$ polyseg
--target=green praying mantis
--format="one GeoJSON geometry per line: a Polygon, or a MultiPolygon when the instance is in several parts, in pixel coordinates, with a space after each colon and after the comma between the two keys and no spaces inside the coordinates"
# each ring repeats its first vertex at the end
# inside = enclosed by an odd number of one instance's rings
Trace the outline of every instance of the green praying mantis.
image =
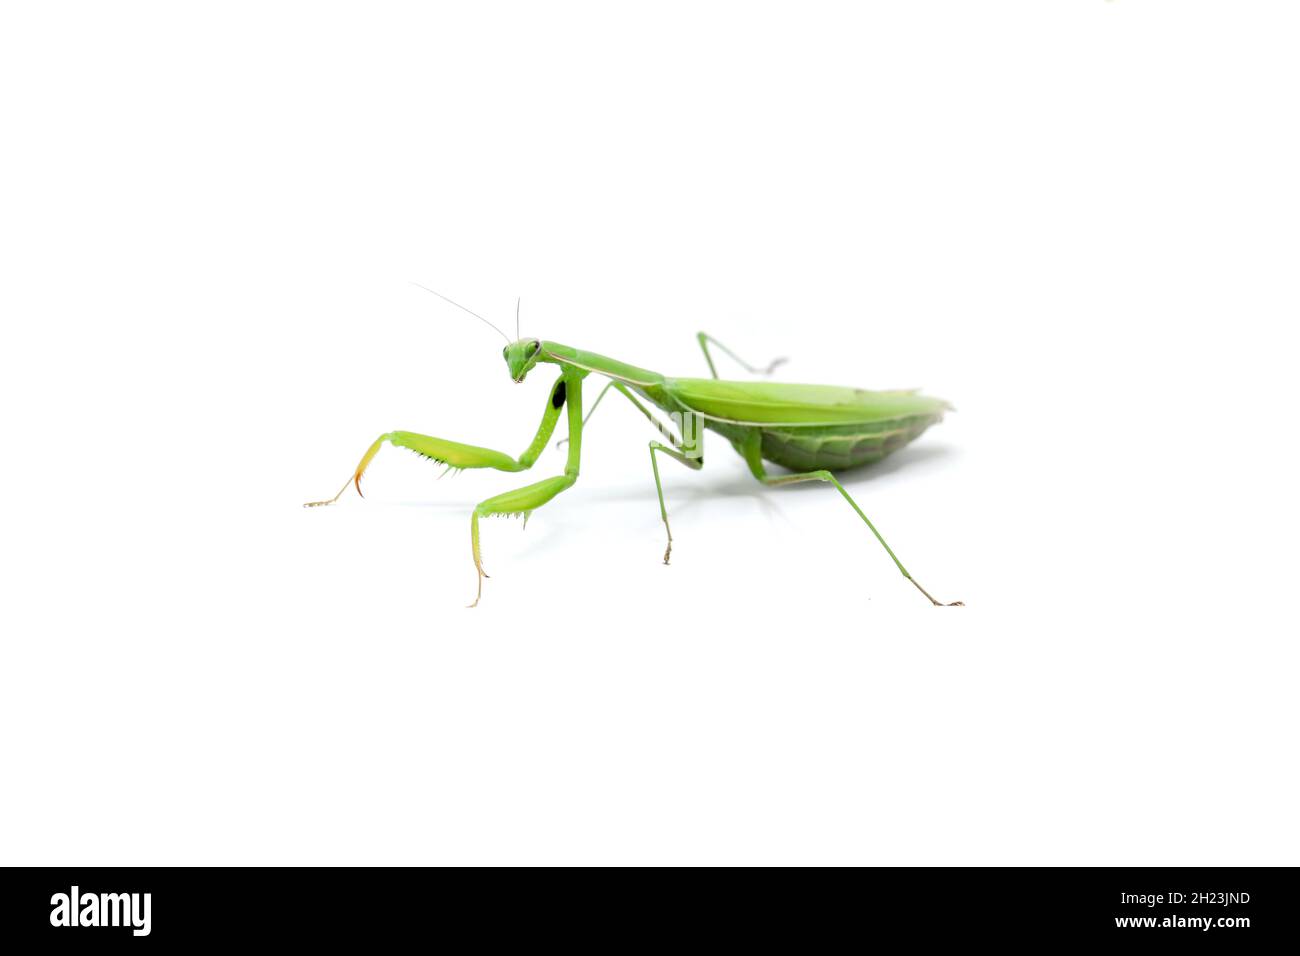
{"type": "Polygon", "coordinates": [[[755,369],[707,333],[697,334],[712,378],[676,378],[555,342],[518,336],[518,302],[516,307],[516,341],[484,317],[433,290],[419,286],[492,327],[507,342],[502,354],[514,383],[520,383],[540,363],[558,366],[560,374],[549,394],[542,419],[531,444],[517,457],[495,450],[413,432],[395,431],[380,435],[362,457],[353,474],[333,498],[304,504],[304,508],[335,504],[351,483],[361,495],[361,478],[385,441],[453,469],[492,468],[507,473],[531,469],[549,442],[561,414],[567,414],[569,435],[564,473],[480,501],[471,514],[471,551],[479,580],[473,608],[482,598],[483,569],[479,525],[481,517],[512,515],[524,518],[573,486],[578,480],[584,427],[610,388],[627,398],[669,443],[649,441],[649,451],[667,543],[662,562],[670,562],[673,540],[658,467],[660,454],[698,471],[703,467],[703,430],[712,430],[730,442],[757,480],[771,487],[818,480],[834,486],[879,542],[901,573],[935,606],[961,606],[961,601],[943,605],[918,583],[832,471],[861,467],[905,446],[941,418],[949,403],[908,390],[876,391],[844,387],[719,379],[709,348],[711,343],[751,373],[769,375],[783,360],[755,369]],[[609,380],[584,418],[583,383],[593,372],[609,380]],[[675,430],[655,416],[645,403],[656,406],[671,420],[675,430]],[[789,473],[768,475],[765,461],[788,469],[789,473]]]}

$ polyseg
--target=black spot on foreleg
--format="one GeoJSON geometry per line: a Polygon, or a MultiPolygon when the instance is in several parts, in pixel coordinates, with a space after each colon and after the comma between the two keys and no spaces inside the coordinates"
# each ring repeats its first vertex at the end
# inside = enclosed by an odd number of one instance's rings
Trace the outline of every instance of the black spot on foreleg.
{"type": "Polygon", "coordinates": [[[562,407],[566,399],[566,384],[562,379],[557,385],[552,396],[552,404],[554,408],[558,409],[562,407]]]}

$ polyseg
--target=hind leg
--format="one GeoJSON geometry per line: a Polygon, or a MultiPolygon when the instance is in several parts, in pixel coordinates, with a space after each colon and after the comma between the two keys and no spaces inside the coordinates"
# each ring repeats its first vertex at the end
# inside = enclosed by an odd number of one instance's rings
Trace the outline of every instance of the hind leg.
{"type": "Polygon", "coordinates": [[[835,476],[828,470],[821,469],[808,472],[777,476],[768,476],[761,457],[761,434],[755,429],[739,448],[751,471],[758,480],[769,486],[778,486],[811,481],[822,481],[833,485],[870,530],[903,575],[935,606],[965,606],[960,600],[946,604],[937,600],[912,577],[878,530],[835,476]]]}

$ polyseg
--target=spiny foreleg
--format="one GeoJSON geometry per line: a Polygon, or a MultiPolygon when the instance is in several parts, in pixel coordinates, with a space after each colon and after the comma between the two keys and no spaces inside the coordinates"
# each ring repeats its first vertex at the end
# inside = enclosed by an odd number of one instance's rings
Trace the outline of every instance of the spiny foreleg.
{"type": "Polygon", "coordinates": [[[304,507],[318,507],[336,503],[350,483],[354,485],[361,496],[360,479],[385,441],[397,447],[407,448],[424,457],[453,469],[490,468],[506,472],[518,472],[532,467],[549,441],[566,400],[567,387],[563,376],[552,389],[546,410],[533,441],[518,458],[499,451],[412,432],[394,431],[380,435],[364,454],[351,477],[332,499],[305,503],[304,507]]]}

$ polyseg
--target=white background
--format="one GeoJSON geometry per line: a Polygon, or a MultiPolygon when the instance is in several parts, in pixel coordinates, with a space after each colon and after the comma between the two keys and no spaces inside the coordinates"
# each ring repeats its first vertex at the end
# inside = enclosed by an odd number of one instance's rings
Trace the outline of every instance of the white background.
{"type": "Polygon", "coordinates": [[[1297,864],[1294,388],[1298,195],[1296,11],[1291,3],[988,1],[977,3],[8,5],[0,23],[0,299],[3,423],[0,862],[15,864],[453,863],[1297,864]],[[539,421],[552,373],[511,384],[494,333],[409,283],[427,283],[507,326],[522,295],[524,331],[674,374],[706,373],[692,335],[705,328],[754,362],[788,354],[787,380],[927,389],[959,410],[885,465],[850,477],[849,487],[924,585],[966,609],[932,609],[907,584],[832,489],[759,489],[727,445],[714,437],[701,474],[663,463],[677,546],[667,569],[642,420],[613,398],[589,425],[581,481],[529,522],[485,522],[486,592],[475,611],[467,518],[475,501],[562,469],[554,450],[527,476],[472,471],[446,480],[412,454],[385,447],[370,469],[366,498],[307,512],[300,502],[333,494],[376,434],[400,428],[521,452],[539,421]]]}

